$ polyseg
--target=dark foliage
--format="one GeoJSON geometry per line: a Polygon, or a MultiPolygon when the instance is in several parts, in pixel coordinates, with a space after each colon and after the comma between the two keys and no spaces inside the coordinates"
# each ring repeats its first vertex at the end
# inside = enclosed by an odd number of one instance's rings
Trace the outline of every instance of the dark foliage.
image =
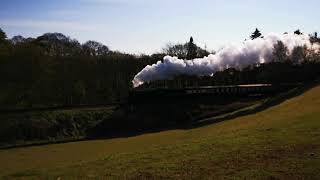
{"type": "Polygon", "coordinates": [[[196,44],[194,44],[193,37],[190,37],[190,40],[187,45],[188,50],[187,53],[187,59],[193,59],[197,57],[197,48],[198,48],[196,44]]]}
{"type": "Polygon", "coordinates": [[[10,146],[11,145],[23,145],[35,143],[42,143],[57,142],[69,140],[76,140],[86,138],[97,125],[98,124],[109,117],[113,110],[111,109],[91,109],[90,111],[86,110],[71,110],[65,111],[61,110],[53,111],[31,112],[21,113],[15,113],[1,114],[0,117],[1,122],[0,133],[0,147],[10,146]]]}
{"type": "Polygon", "coordinates": [[[257,27],[250,37],[252,40],[258,38],[262,36],[261,32],[258,30],[258,29],[257,27]]]}
{"type": "Polygon", "coordinates": [[[1,42],[5,41],[7,37],[5,32],[0,28],[0,42],[1,42]]]}
{"type": "Polygon", "coordinates": [[[309,34],[311,43],[320,43],[320,38],[318,37],[318,33],[317,32],[313,32],[315,33],[310,35],[309,34]]]}
{"type": "Polygon", "coordinates": [[[60,105],[99,104],[113,102],[127,97],[128,93],[131,88],[131,81],[136,73],[148,64],[155,63],[163,55],[143,56],[135,56],[123,53],[112,51],[106,46],[100,43],[93,41],[89,41],[82,45],[79,42],[59,33],[47,33],[35,39],[26,39],[21,36],[14,37],[10,42],[3,38],[0,44],[0,82],[2,85],[0,91],[0,107],[3,108],[57,106],[60,105]]]}
{"type": "Polygon", "coordinates": [[[206,49],[203,49],[195,44],[193,38],[194,37],[190,37],[190,41],[183,44],[169,44],[163,49],[163,53],[167,55],[174,56],[175,56],[181,59],[188,59],[201,58],[210,54],[206,49]]]}
{"type": "Polygon", "coordinates": [[[294,34],[298,35],[302,35],[303,33],[299,30],[301,29],[296,29],[298,30],[294,31],[294,34]]]}
{"type": "Polygon", "coordinates": [[[284,62],[289,60],[288,57],[288,48],[286,47],[282,41],[278,41],[274,46],[273,53],[273,61],[278,62],[284,62]]]}

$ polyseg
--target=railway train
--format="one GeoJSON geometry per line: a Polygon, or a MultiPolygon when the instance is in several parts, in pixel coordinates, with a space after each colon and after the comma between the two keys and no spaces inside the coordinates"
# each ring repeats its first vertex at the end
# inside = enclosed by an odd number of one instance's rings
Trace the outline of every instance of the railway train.
{"type": "Polygon", "coordinates": [[[156,100],[161,101],[170,99],[181,98],[185,98],[192,97],[190,98],[201,97],[235,97],[254,96],[269,95],[281,92],[287,91],[290,89],[300,86],[302,84],[245,84],[243,85],[235,85],[213,86],[186,87],[182,88],[149,88],[135,89],[130,92],[129,98],[129,102],[134,103],[144,102],[149,101],[156,100]]]}

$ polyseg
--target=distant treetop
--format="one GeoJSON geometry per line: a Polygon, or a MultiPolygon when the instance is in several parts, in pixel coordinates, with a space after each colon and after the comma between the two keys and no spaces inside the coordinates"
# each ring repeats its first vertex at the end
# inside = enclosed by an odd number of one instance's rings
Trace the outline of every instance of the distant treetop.
{"type": "Polygon", "coordinates": [[[299,30],[301,29],[297,29],[298,30],[294,31],[294,34],[300,35],[304,34],[299,30]]]}
{"type": "Polygon", "coordinates": [[[257,38],[261,37],[262,34],[261,33],[258,29],[257,27],[250,37],[252,40],[257,38]]]}
{"type": "Polygon", "coordinates": [[[0,41],[2,41],[6,40],[7,37],[5,32],[0,28],[0,41]]]}
{"type": "Polygon", "coordinates": [[[194,41],[192,36],[191,35],[189,43],[193,43],[194,41]]]}
{"type": "Polygon", "coordinates": [[[191,35],[190,40],[187,46],[188,46],[187,49],[187,59],[193,59],[197,57],[197,45],[195,44],[194,43],[193,37],[191,35]]]}
{"type": "Polygon", "coordinates": [[[99,56],[108,54],[110,50],[109,49],[109,48],[101,43],[94,41],[90,41],[92,40],[88,41],[82,45],[83,49],[87,55],[94,56],[99,56]]]}
{"type": "Polygon", "coordinates": [[[16,36],[15,36],[11,38],[11,42],[14,44],[24,43],[26,40],[23,36],[19,35],[18,35],[16,36]]]}
{"type": "Polygon", "coordinates": [[[195,44],[194,41],[193,37],[190,37],[190,41],[183,44],[167,44],[165,48],[163,48],[163,54],[169,55],[172,56],[176,56],[181,59],[188,59],[190,60],[196,58],[201,58],[210,54],[206,49],[203,49],[195,44]]]}

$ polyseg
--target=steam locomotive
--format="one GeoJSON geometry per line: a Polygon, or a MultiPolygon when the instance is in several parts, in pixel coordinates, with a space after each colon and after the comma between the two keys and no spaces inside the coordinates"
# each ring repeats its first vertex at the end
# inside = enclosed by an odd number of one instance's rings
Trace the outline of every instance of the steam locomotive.
{"type": "Polygon", "coordinates": [[[154,100],[158,100],[160,101],[170,99],[180,98],[211,97],[215,97],[219,98],[228,97],[235,97],[256,96],[269,95],[281,92],[287,91],[301,85],[299,84],[246,84],[244,85],[235,85],[213,86],[202,86],[194,87],[172,88],[163,87],[159,88],[138,88],[131,91],[129,97],[129,102],[141,102],[154,100]]]}

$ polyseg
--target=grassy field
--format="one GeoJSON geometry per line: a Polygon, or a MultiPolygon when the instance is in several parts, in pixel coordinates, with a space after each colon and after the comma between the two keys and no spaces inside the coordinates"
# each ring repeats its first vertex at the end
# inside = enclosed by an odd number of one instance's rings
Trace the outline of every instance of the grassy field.
{"type": "Polygon", "coordinates": [[[3,179],[85,179],[91,178],[96,179],[149,179],[275,179],[320,179],[320,85],[301,95],[258,113],[240,117],[214,124],[193,129],[165,131],[126,138],[87,141],[12,149],[0,150],[0,174],[3,179]]]}

